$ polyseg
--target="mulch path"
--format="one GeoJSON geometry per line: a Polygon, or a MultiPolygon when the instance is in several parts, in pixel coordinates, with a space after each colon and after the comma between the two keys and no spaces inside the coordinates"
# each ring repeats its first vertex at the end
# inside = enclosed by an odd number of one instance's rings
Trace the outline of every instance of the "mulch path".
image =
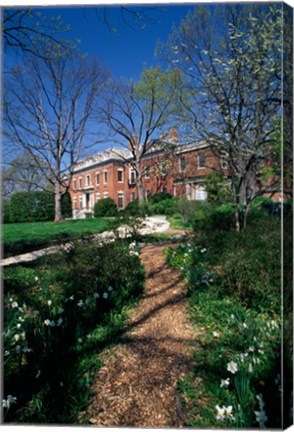
{"type": "Polygon", "coordinates": [[[196,334],[186,312],[187,306],[185,283],[181,278],[179,273],[167,266],[163,252],[167,245],[149,245],[142,248],[141,259],[146,269],[147,277],[144,294],[137,307],[133,309],[129,321],[129,330],[118,345],[106,351],[103,355],[104,365],[96,376],[93,387],[94,397],[84,414],[90,419],[90,423],[94,426],[127,426],[157,428],[164,427],[180,428],[186,425],[179,406],[179,400],[176,394],[177,381],[188,374],[192,369],[193,362],[191,351],[196,334]]]}

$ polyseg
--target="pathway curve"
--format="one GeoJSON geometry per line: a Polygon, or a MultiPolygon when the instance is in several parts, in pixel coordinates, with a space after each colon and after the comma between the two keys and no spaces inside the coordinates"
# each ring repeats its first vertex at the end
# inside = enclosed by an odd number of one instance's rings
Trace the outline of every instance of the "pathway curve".
{"type": "Polygon", "coordinates": [[[129,319],[129,326],[130,330],[123,339],[121,343],[104,353],[104,365],[100,370],[93,384],[94,397],[84,414],[89,418],[93,426],[127,426],[157,428],[164,427],[172,427],[176,428],[186,426],[179,415],[178,404],[176,393],[177,380],[186,375],[192,370],[192,345],[196,335],[186,313],[187,305],[185,283],[180,277],[179,273],[167,266],[163,251],[167,245],[149,245],[142,248],[141,259],[146,268],[147,278],[143,297],[129,319]]]}

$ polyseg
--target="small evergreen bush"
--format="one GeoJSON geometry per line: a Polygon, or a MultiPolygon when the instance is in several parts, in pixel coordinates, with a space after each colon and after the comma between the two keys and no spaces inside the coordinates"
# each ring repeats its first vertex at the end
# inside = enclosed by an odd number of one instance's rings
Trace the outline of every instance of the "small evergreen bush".
{"type": "Polygon", "coordinates": [[[116,216],[118,212],[116,203],[115,202],[112,198],[104,198],[104,199],[97,201],[94,206],[94,216],[95,218],[102,217],[111,217],[116,216]]]}

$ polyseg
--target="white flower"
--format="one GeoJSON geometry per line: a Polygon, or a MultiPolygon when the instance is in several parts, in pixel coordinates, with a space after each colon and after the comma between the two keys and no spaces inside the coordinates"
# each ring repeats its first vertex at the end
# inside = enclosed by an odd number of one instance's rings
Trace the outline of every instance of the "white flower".
{"type": "Polygon", "coordinates": [[[103,298],[106,299],[108,298],[108,293],[106,292],[103,293],[103,298]]]}
{"type": "Polygon", "coordinates": [[[82,343],[82,339],[80,338],[79,337],[77,341],[80,343],[82,343]]]}
{"type": "Polygon", "coordinates": [[[216,415],[216,419],[218,420],[222,420],[224,419],[225,407],[219,407],[219,405],[215,405],[217,406],[215,407],[217,411],[216,415]]]}
{"type": "Polygon", "coordinates": [[[245,321],[243,324],[244,329],[245,328],[249,328],[248,327],[246,323],[245,321]]]}
{"type": "Polygon", "coordinates": [[[230,378],[225,379],[227,380],[223,380],[222,378],[221,382],[220,387],[228,387],[230,384],[230,378]]]}
{"type": "Polygon", "coordinates": [[[249,349],[249,352],[254,352],[255,350],[255,348],[253,347],[249,347],[248,351],[249,349]]]}
{"type": "Polygon", "coordinates": [[[262,411],[265,405],[264,401],[263,400],[263,396],[261,392],[259,395],[256,395],[256,398],[259,402],[259,406],[262,411]]]}
{"type": "Polygon", "coordinates": [[[207,250],[208,249],[204,248],[200,250],[201,253],[205,253],[207,250]]]}
{"type": "Polygon", "coordinates": [[[14,337],[15,341],[18,341],[20,339],[20,335],[19,334],[15,334],[14,337]]]}
{"type": "Polygon", "coordinates": [[[36,276],[35,279],[36,283],[39,279],[38,276],[36,276]]]}
{"type": "Polygon", "coordinates": [[[51,306],[52,305],[52,301],[50,300],[48,300],[47,304],[48,302],[48,306],[51,306]]]}
{"type": "Polygon", "coordinates": [[[258,351],[262,356],[264,354],[264,350],[258,349],[258,351]]]}
{"type": "Polygon", "coordinates": [[[231,406],[227,406],[229,407],[224,407],[225,411],[225,416],[231,418],[233,418],[232,413],[233,407],[231,406]]]}
{"type": "Polygon", "coordinates": [[[11,395],[8,395],[7,398],[2,400],[2,404],[3,408],[5,408],[9,409],[11,405],[11,404],[16,403],[17,398],[11,395]]]}
{"type": "Polygon", "coordinates": [[[44,322],[44,323],[46,326],[50,326],[50,322],[51,323],[49,319],[46,319],[44,322]]]}
{"type": "Polygon", "coordinates": [[[83,300],[79,300],[79,303],[78,301],[77,306],[82,307],[84,305],[84,301],[83,300]]]}
{"type": "Polygon", "coordinates": [[[231,314],[230,316],[233,321],[235,318],[234,314],[231,314]]]}
{"type": "Polygon", "coordinates": [[[108,291],[112,291],[113,289],[110,285],[108,288],[108,291]]]}
{"type": "Polygon", "coordinates": [[[17,308],[18,307],[18,303],[15,301],[13,301],[11,305],[12,308],[17,308]]]}
{"type": "Polygon", "coordinates": [[[219,338],[220,337],[220,333],[217,331],[213,331],[212,333],[214,337],[219,338]]]}
{"type": "Polygon", "coordinates": [[[16,327],[19,328],[21,327],[21,323],[17,323],[16,327]]]}
{"type": "Polygon", "coordinates": [[[232,361],[228,363],[227,366],[227,370],[233,374],[234,374],[238,371],[238,367],[236,362],[232,361]]]}
{"type": "Polygon", "coordinates": [[[248,369],[249,373],[253,373],[253,368],[251,363],[249,363],[248,369]]]}
{"type": "Polygon", "coordinates": [[[95,292],[94,294],[94,298],[96,298],[96,299],[100,297],[99,294],[100,293],[95,292]]]}

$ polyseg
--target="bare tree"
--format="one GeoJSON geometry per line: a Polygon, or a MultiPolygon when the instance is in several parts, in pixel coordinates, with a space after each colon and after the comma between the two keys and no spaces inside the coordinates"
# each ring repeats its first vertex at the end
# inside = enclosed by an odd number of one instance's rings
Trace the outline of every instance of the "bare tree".
{"type": "Polygon", "coordinates": [[[64,34],[70,30],[70,26],[65,26],[60,17],[54,17],[49,20],[40,10],[31,8],[15,8],[5,7],[2,12],[3,20],[3,35],[4,49],[12,49],[18,52],[27,53],[43,58],[44,56],[49,54],[49,51],[44,52],[44,45],[49,44],[49,45],[64,46],[70,42],[64,40],[64,34]]]}
{"type": "Polygon", "coordinates": [[[217,5],[199,5],[188,15],[179,28],[174,30],[167,44],[158,47],[158,52],[174,67],[181,70],[186,80],[186,89],[182,97],[182,117],[186,122],[194,139],[203,140],[210,144],[216,153],[227,157],[227,173],[230,180],[235,212],[236,229],[240,231],[240,205],[245,208],[244,228],[246,224],[246,217],[252,200],[260,193],[273,193],[280,190],[280,180],[268,182],[263,177],[263,168],[276,162],[273,157],[274,149],[274,138],[277,125],[276,119],[280,116],[281,88],[281,59],[283,27],[282,5],[234,5],[221,4],[217,5]]]}
{"type": "Polygon", "coordinates": [[[53,184],[55,197],[55,221],[60,221],[62,217],[61,210],[61,198],[68,188],[71,180],[72,168],[84,151],[99,141],[98,133],[94,136],[91,127],[94,102],[103,90],[107,77],[106,71],[99,65],[98,61],[92,61],[82,58],[70,51],[64,51],[55,47],[55,53],[43,59],[33,56],[25,66],[16,68],[5,81],[4,119],[3,123],[6,140],[9,145],[28,153],[49,183],[53,184]]]}
{"type": "Polygon", "coordinates": [[[139,202],[144,201],[144,193],[142,179],[145,173],[146,168],[143,168],[142,159],[149,152],[157,147],[164,150],[166,145],[166,150],[170,150],[171,146],[155,138],[155,135],[167,127],[168,123],[171,121],[174,108],[173,103],[180,76],[175,72],[165,72],[159,67],[144,70],[139,82],[118,82],[110,84],[112,89],[102,109],[102,118],[105,124],[113,133],[113,140],[129,150],[132,156],[131,163],[136,175],[136,180],[139,202]]]}

